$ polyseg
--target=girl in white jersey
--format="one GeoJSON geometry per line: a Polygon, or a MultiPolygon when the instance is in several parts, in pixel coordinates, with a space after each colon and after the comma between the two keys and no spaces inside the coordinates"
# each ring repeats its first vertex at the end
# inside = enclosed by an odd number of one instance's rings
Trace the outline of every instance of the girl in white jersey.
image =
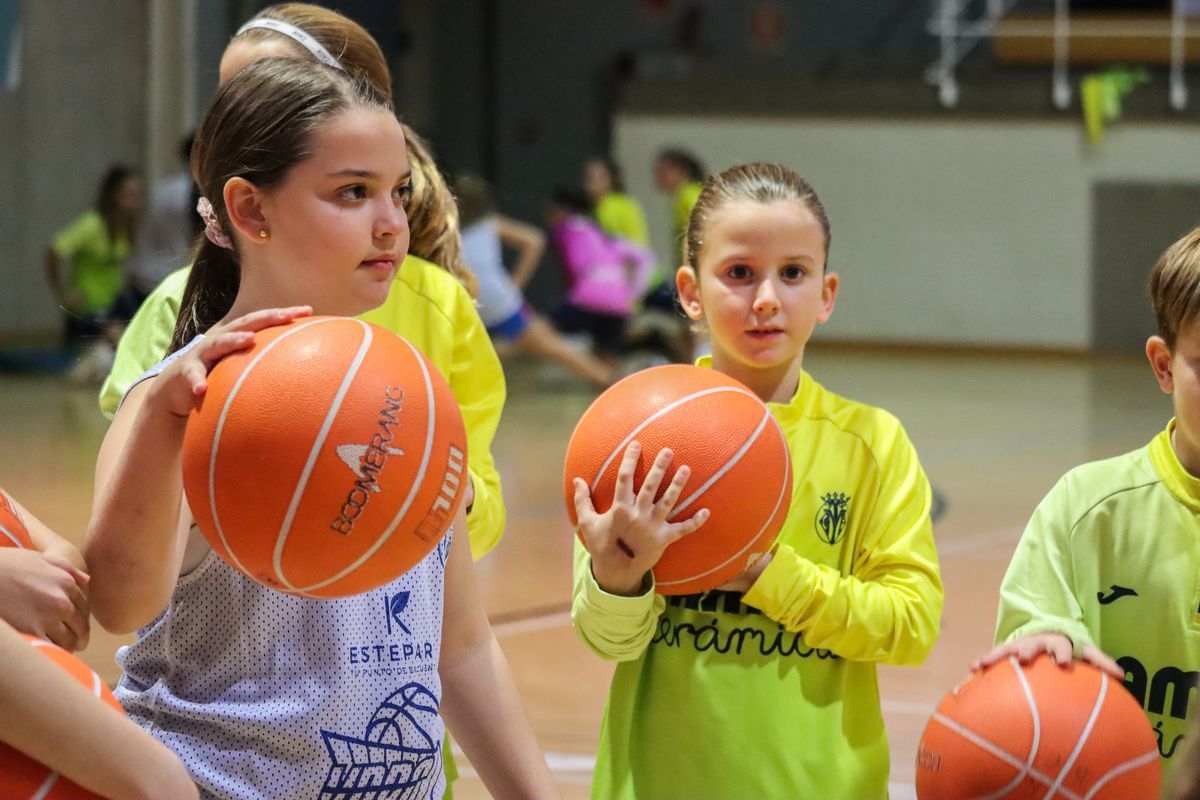
{"type": "MultiPolygon", "coordinates": [[[[250,346],[255,331],[309,314],[357,315],[383,302],[408,245],[404,206],[410,191],[403,133],[386,98],[334,68],[289,59],[267,59],[244,69],[222,87],[199,128],[192,161],[206,228],[184,296],[171,357],[130,390],[102,446],[97,468],[97,502],[86,540],[95,617],[110,631],[138,631],[137,641],[117,655],[124,672],[116,693],[131,717],[181,755],[205,798],[442,797],[443,716],[493,794],[506,797],[551,797],[555,791],[522,712],[510,674],[484,616],[465,536],[451,534],[407,574],[371,593],[337,600],[313,600],[276,593],[241,575],[215,556],[195,530],[181,490],[181,447],[186,418],[204,392],[207,373],[221,358],[250,346]]],[[[461,509],[453,529],[466,530],[461,509]]]]}

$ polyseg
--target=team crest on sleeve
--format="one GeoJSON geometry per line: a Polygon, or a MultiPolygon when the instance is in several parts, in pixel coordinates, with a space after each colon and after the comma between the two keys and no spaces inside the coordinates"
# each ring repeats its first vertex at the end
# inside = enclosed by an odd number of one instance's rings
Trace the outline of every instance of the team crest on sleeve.
{"type": "Polygon", "coordinates": [[[817,536],[823,541],[831,545],[837,544],[843,537],[846,529],[848,518],[848,505],[851,499],[848,495],[836,492],[831,492],[821,496],[822,504],[815,517],[814,526],[817,536]]]}
{"type": "Polygon", "coordinates": [[[438,700],[427,688],[414,681],[391,695],[377,708],[361,738],[322,730],[322,735],[332,763],[319,800],[391,800],[427,798],[436,786],[442,770],[441,739],[437,722],[438,700]]]}

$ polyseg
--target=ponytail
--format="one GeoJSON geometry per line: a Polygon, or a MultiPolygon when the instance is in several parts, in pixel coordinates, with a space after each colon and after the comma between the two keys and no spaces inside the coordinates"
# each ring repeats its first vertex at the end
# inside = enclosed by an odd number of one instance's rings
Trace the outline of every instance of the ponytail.
{"type": "Polygon", "coordinates": [[[231,309],[240,285],[240,268],[233,250],[223,248],[213,243],[201,233],[195,248],[193,263],[184,292],[168,354],[176,352],[222,319],[231,309]]]}

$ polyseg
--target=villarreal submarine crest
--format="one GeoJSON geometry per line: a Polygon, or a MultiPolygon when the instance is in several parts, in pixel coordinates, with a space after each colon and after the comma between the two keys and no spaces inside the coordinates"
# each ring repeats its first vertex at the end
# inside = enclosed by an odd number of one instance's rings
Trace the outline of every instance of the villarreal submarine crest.
{"type": "Polygon", "coordinates": [[[835,545],[843,538],[847,525],[850,496],[835,491],[821,496],[822,504],[815,517],[814,526],[817,537],[829,545],[835,545]]]}
{"type": "Polygon", "coordinates": [[[389,696],[374,712],[361,738],[323,730],[321,732],[332,763],[319,799],[324,800],[425,800],[435,788],[442,772],[440,725],[437,720],[438,702],[433,693],[419,683],[411,682],[389,696]]]}

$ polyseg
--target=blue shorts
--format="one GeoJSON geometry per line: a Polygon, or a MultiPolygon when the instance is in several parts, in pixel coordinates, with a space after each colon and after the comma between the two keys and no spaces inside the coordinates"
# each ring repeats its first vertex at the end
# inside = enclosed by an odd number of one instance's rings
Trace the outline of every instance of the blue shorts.
{"type": "Polygon", "coordinates": [[[527,304],[509,317],[494,325],[486,327],[488,334],[493,337],[513,341],[519,338],[528,327],[531,314],[530,308],[527,304]]]}

